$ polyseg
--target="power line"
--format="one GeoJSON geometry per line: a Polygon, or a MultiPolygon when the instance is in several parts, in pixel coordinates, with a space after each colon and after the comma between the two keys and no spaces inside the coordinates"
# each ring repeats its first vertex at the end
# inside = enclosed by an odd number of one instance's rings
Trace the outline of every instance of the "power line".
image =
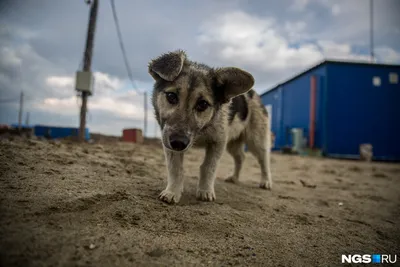
{"type": "MultiPolygon", "coordinates": [[[[118,17],[116,11],[115,4],[114,0],[110,0],[111,5],[113,13],[113,16],[116,28],[120,46],[128,76],[132,84],[133,88],[137,91],[138,91],[138,89],[132,75],[132,72],[127,59],[125,48],[123,43],[122,36],[120,29],[118,17]]],[[[146,136],[147,130],[147,92],[145,91],[143,92],[144,102],[144,107],[143,105],[144,113],[144,123],[143,136],[146,136]]]]}
{"type": "Polygon", "coordinates": [[[118,17],[116,11],[115,4],[114,0],[110,0],[111,5],[113,14],[113,16],[116,28],[120,46],[124,61],[128,76],[131,82],[134,89],[137,90],[137,88],[136,83],[135,83],[133,78],[131,69],[128,62],[126,53],[122,38],[122,35],[120,29],[118,17]]]}

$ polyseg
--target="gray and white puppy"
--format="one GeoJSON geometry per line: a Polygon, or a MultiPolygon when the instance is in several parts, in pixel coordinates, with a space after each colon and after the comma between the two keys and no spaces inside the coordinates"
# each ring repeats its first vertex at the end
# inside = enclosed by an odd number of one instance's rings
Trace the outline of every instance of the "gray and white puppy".
{"type": "Polygon", "coordinates": [[[254,79],[250,73],[235,67],[213,68],[189,60],[184,51],[179,50],[161,55],[149,62],[148,71],[155,81],[152,99],[156,118],[162,130],[162,140],[168,172],[167,186],[158,197],[163,201],[169,203],[176,203],[180,200],[184,187],[184,180],[183,161],[185,152],[194,145],[204,147],[206,151],[205,157],[200,169],[200,175],[196,195],[197,199],[205,201],[214,201],[216,197],[214,189],[214,182],[219,161],[226,148],[235,161],[234,174],[225,181],[235,183],[239,180],[239,176],[245,156],[243,145],[247,144],[249,150],[258,160],[261,170],[260,188],[272,189],[272,181],[270,169],[270,157],[271,137],[268,120],[268,114],[259,97],[253,89],[254,79]]]}

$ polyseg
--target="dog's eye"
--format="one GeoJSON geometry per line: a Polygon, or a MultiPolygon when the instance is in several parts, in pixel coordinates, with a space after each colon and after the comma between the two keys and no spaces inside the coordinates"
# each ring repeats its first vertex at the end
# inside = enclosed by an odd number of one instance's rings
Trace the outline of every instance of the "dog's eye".
{"type": "Polygon", "coordinates": [[[174,105],[178,103],[178,97],[175,93],[169,92],[167,92],[166,95],[167,100],[170,104],[174,105]]]}
{"type": "Polygon", "coordinates": [[[196,110],[200,112],[205,111],[208,107],[209,106],[208,102],[207,102],[204,100],[199,100],[196,105],[196,110]]]}

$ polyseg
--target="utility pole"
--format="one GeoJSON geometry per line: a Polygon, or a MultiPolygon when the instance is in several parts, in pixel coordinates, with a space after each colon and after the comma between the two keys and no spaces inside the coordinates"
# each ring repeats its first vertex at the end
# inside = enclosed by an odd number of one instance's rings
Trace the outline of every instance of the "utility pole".
{"type": "MultiPolygon", "coordinates": [[[[86,46],[84,54],[84,62],[83,71],[90,71],[91,67],[94,37],[96,25],[97,16],[98,8],[98,0],[93,0],[91,4],[87,34],[86,46]]],[[[82,92],[82,103],[80,113],[80,122],[79,135],[78,137],[79,141],[83,142],[85,138],[86,117],[87,111],[88,92],[82,92]]],[[[90,5],[90,1],[86,1],[89,3],[90,5]]]]}
{"type": "Polygon", "coordinates": [[[22,127],[21,123],[22,125],[23,108],[23,100],[24,96],[23,92],[21,92],[20,97],[20,102],[19,115],[18,124],[19,130],[20,132],[22,127]]]}
{"type": "Polygon", "coordinates": [[[374,57],[373,40],[373,0],[370,0],[370,48],[371,62],[374,62],[374,57]]]}
{"type": "Polygon", "coordinates": [[[30,117],[29,118],[30,114],[31,113],[27,112],[26,117],[26,119],[25,124],[28,125],[29,125],[29,121],[30,117]]]}
{"type": "Polygon", "coordinates": [[[145,137],[147,132],[147,93],[145,90],[144,95],[144,130],[143,137],[145,137]]]}

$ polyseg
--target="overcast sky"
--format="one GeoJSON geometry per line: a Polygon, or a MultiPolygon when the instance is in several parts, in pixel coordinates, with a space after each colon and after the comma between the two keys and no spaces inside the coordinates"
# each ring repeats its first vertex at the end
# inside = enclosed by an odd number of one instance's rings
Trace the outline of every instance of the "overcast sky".
{"type": "MultiPolygon", "coordinates": [[[[177,49],[186,50],[190,58],[214,66],[235,66],[250,71],[256,79],[255,90],[261,94],[276,84],[326,58],[369,60],[369,0],[201,0],[168,0],[115,0],[118,15],[125,46],[138,90],[151,92],[153,80],[147,72],[147,64],[149,60],[165,52],[177,49]]],[[[30,111],[30,123],[77,127],[79,123],[79,101],[74,90],[74,76],[82,60],[86,37],[89,7],[83,0],[0,0],[0,123],[14,123],[18,121],[18,103],[21,90],[25,93],[25,112],[30,111]]],[[[109,0],[100,0],[92,68],[96,78],[94,96],[89,98],[88,126],[92,132],[119,135],[124,127],[143,127],[143,96],[137,94],[128,79],[118,41],[109,0]]],[[[374,0],[374,47],[378,62],[400,64],[400,0],[374,0]]],[[[155,132],[155,121],[149,99],[149,126],[147,134],[151,137],[155,132]]]]}

